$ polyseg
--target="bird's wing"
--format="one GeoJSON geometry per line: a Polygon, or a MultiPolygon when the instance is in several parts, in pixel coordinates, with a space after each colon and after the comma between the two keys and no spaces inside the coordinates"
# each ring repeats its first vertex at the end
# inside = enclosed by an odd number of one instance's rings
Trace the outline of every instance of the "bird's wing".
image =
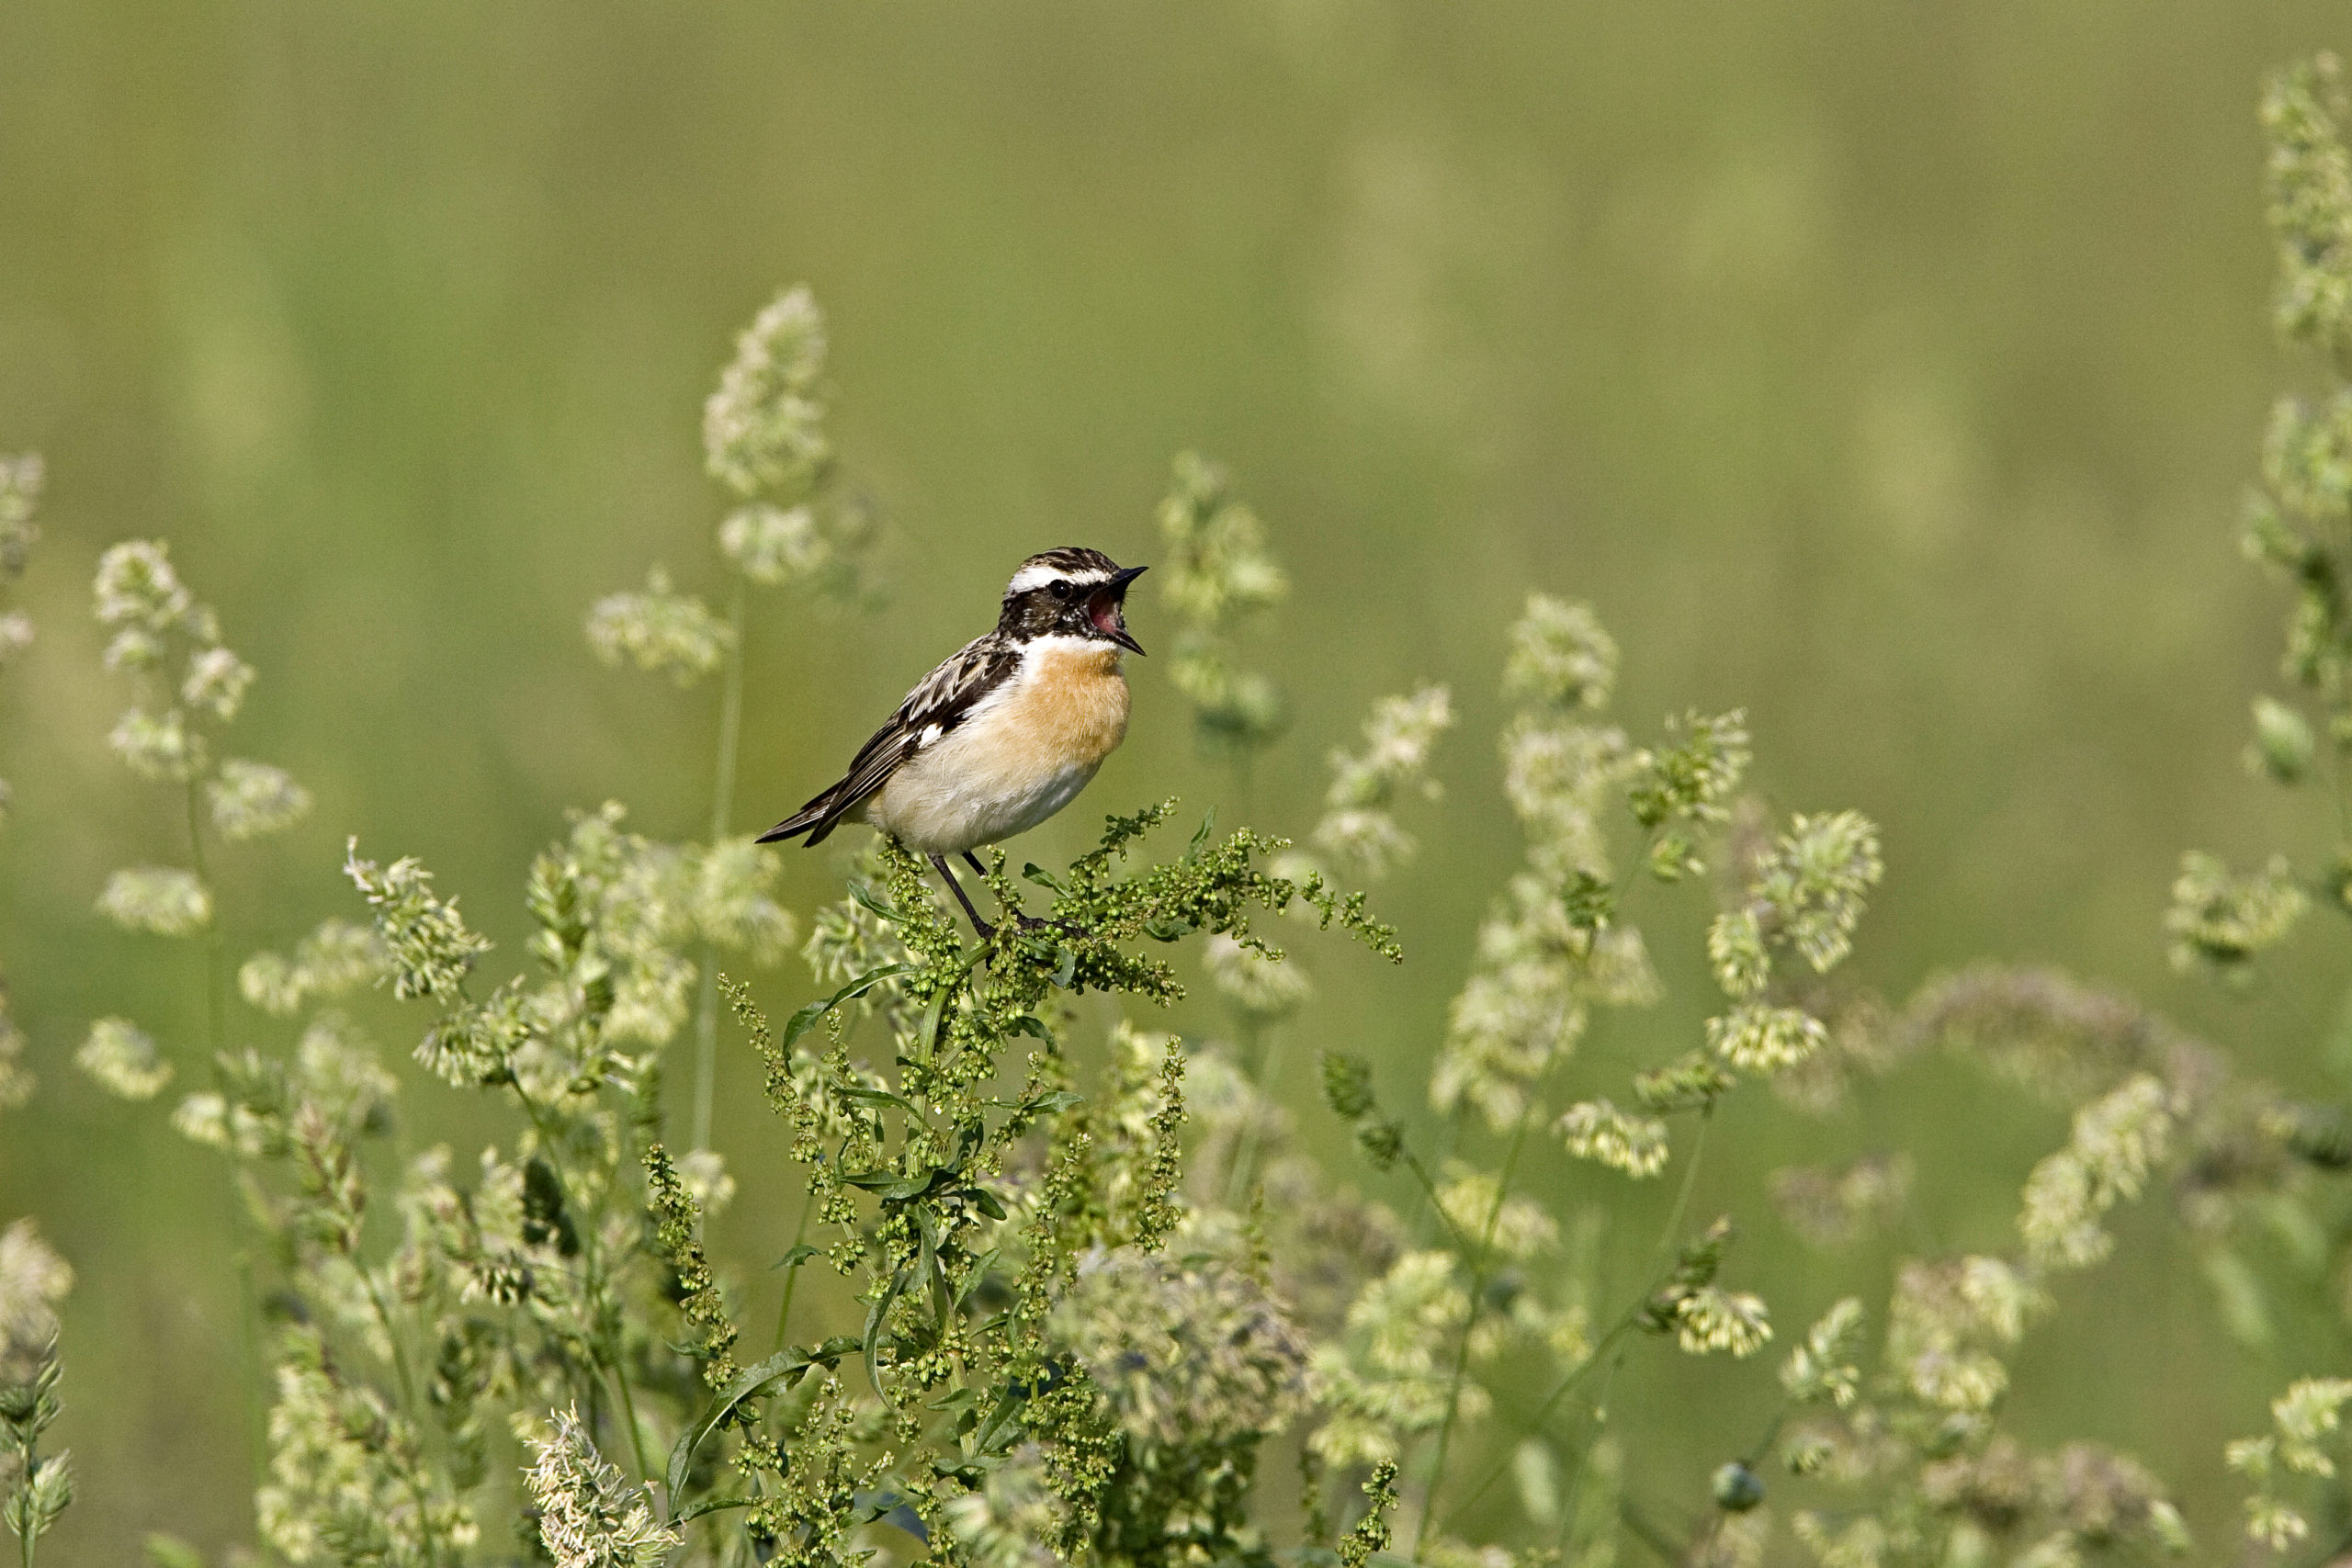
{"type": "Polygon", "coordinates": [[[880,789],[904,762],[954,730],[1012,676],[1020,662],[1017,644],[993,631],[971,642],[925,676],[856,754],[842,779],[771,832],[770,837],[788,836],[806,829],[811,846],[825,838],[839,821],[880,789]]]}

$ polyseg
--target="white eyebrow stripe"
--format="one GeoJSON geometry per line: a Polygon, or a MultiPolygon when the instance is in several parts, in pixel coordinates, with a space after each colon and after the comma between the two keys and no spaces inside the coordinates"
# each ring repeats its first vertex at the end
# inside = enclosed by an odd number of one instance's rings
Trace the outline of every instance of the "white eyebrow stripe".
{"type": "Polygon", "coordinates": [[[1076,584],[1088,584],[1107,581],[1109,574],[1097,570],[1072,572],[1047,565],[1028,565],[1021,569],[1011,581],[1006,590],[1008,595],[1017,594],[1043,587],[1056,581],[1067,581],[1076,584]]]}

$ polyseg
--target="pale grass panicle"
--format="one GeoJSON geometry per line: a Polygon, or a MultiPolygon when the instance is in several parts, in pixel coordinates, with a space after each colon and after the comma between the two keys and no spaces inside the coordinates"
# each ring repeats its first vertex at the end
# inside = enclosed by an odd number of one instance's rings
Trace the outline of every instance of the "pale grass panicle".
{"type": "Polygon", "coordinates": [[[2340,1443],[2343,1406],[2352,1400],[2352,1380],[2338,1378],[2299,1378],[2271,1403],[2272,1431],[2257,1437],[2231,1440],[2224,1450],[2224,1463],[2254,1483],[2245,1505],[2247,1537],[2275,1551],[2284,1551],[2309,1534],[2310,1526],[2304,1510],[2287,1500],[2279,1489],[2293,1475],[2330,1482],[2338,1472],[2338,1455],[2328,1450],[2340,1443]]]}
{"type": "Polygon", "coordinates": [[[2352,344],[2352,152],[2347,152],[2345,133],[2352,116],[2341,63],[2335,55],[2324,52],[2272,77],[2262,98],[2262,121],[2270,143],[2268,167],[2269,220],[2277,241],[2279,279],[2276,306],[2279,329],[2290,340],[2306,342],[2324,351],[2352,344]]]}
{"type": "Polygon", "coordinates": [[[1313,984],[1305,972],[1295,965],[1251,950],[1231,937],[1214,937],[1204,949],[1204,963],[1214,986],[1247,1013],[1263,1020],[1279,1019],[1292,1013],[1314,997],[1313,984]]]}
{"type": "Polygon", "coordinates": [[[70,1266],[41,1239],[33,1221],[23,1218],[0,1230],[0,1525],[17,1540],[26,1568],[31,1568],[35,1541],[51,1529],[74,1497],[74,1476],[70,1452],[43,1455],[40,1450],[45,1432],[60,1413],[59,1308],[74,1281],[70,1266]]]}
{"type": "Polygon", "coordinates": [[[784,507],[758,502],[736,509],[720,521],[717,537],[722,556],[746,581],[764,588],[800,588],[820,600],[842,604],[871,603],[878,591],[872,561],[881,533],[873,510],[854,496],[827,495],[821,499],[784,507]]]}
{"type": "Polygon", "coordinates": [[[1570,1155],[1611,1168],[1636,1179],[1655,1177],[1664,1170],[1670,1152],[1667,1124],[1659,1118],[1630,1115],[1617,1107],[1606,1096],[1571,1105],[1559,1120],[1555,1130],[1570,1155]]]}
{"type": "Polygon", "coordinates": [[[1908,1211],[1915,1170],[1908,1155],[1881,1153],[1863,1156],[1841,1169],[1804,1167],[1784,1168],[1771,1173],[1770,1192],[1775,1208],[1789,1225],[1808,1242],[1826,1249],[1846,1246],[1892,1226],[1908,1211]]]}
{"type": "Polygon", "coordinates": [[[41,533],[35,519],[45,480],[45,465],[40,454],[27,453],[0,457],[0,581],[11,580],[24,574],[32,547],[39,540],[41,533]]]}
{"type": "MultiPolygon", "coordinates": [[[[1437,1428],[1447,1416],[1451,1382],[1435,1347],[1449,1344],[1467,1316],[1468,1296],[1453,1280],[1453,1260],[1446,1252],[1419,1251],[1402,1254],[1383,1277],[1370,1283],[1349,1311],[1344,1340],[1322,1342],[1313,1351],[1313,1365],[1323,1389],[1324,1416],[1309,1440],[1315,1451],[1332,1466],[1367,1464],[1395,1458],[1409,1444],[1437,1428]]],[[[1450,1403],[1467,1419],[1483,1417],[1491,1402],[1484,1388],[1473,1383],[1453,1393],[1450,1403]]]]}
{"type": "Polygon", "coordinates": [[[1492,1248],[1504,1257],[1523,1262],[1557,1247],[1558,1224],[1540,1202],[1525,1195],[1506,1192],[1498,1175],[1458,1160],[1448,1161],[1437,1188],[1437,1202],[1459,1233],[1475,1236],[1490,1234],[1492,1248]]]}
{"type": "Polygon", "coordinates": [[[1159,587],[1165,599],[1184,619],[1204,628],[1220,629],[1237,616],[1273,607],[1289,597],[1289,579],[1268,547],[1263,525],[1250,509],[1232,495],[1229,477],[1222,468],[1189,451],[1174,459],[1172,487],[1159,512],[1159,531],[1167,558],[1158,564],[1164,576],[1159,587]]]}
{"type": "Polygon", "coordinates": [[[290,958],[274,952],[256,953],[238,971],[239,992],[248,1003],[276,1017],[292,1016],[312,997],[333,998],[381,981],[389,972],[390,953],[372,928],[331,917],[299,941],[290,958]]]}
{"type": "Polygon", "coordinates": [[[238,759],[226,760],[205,789],[211,819],[222,838],[235,842],[279,831],[304,818],[311,807],[311,795],[284,770],[272,765],[238,759]]]}
{"type": "Polygon", "coordinates": [[[735,354],[704,408],[703,434],[707,466],[711,475],[745,498],[767,491],[797,491],[812,486],[831,458],[831,447],[823,427],[825,413],[822,383],[828,343],[823,313],[807,287],[794,287],[765,306],[738,337],[735,354]]]}
{"type": "Polygon", "coordinates": [[[190,725],[186,715],[175,708],[156,715],[136,705],[127,710],[108,735],[108,745],[131,771],[151,781],[185,783],[204,773],[209,751],[201,734],[190,725]]]}
{"type": "Polygon", "coordinates": [[[208,929],[213,918],[211,893],[192,872],[170,867],[124,868],[110,874],[97,902],[98,910],[123,929],[172,937],[192,936],[208,929]]]}
{"type": "Polygon", "coordinates": [[[128,1020],[111,1017],[96,1021],[74,1056],[75,1065],[112,1094],[126,1100],[150,1100],[168,1084],[175,1069],[164,1058],[154,1040],[128,1020]]]}
{"type": "Polygon", "coordinates": [[[1773,1337],[1765,1303],[1753,1293],[1727,1292],[1709,1284],[1688,1293],[1678,1303],[1675,1326],[1678,1343],[1687,1353],[1702,1354],[1724,1351],[1742,1359],[1760,1349],[1773,1337]]]}
{"type": "Polygon", "coordinates": [[[59,1333],[59,1308],[74,1285],[74,1269],[42,1237],[35,1221],[18,1218],[0,1231],[0,1385],[14,1386],[28,1382],[59,1333]]]}
{"type": "Polygon", "coordinates": [[[2046,1266],[2081,1268],[2102,1260],[2112,1248],[2112,1238],[2098,1223],[2109,1209],[2138,1195],[2152,1169],[2165,1158],[2171,1147],[2176,1121],[2175,1097],[2163,1082],[2149,1075],[2139,1075],[2076,1113],[2071,1143],[2036,1166],[2026,1184],[2019,1224],[2032,1259],[2046,1266]]]}
{"type": "Polygon", "coordinates": [[[1818,1404],[1843,1410],[1854,1403],[1859,1393],[1861,1375],[1857,1361],[1860,1350],[1865,1314],[1859,1298],[1844,1297],[1809,1328],[1803,1342],[1794,1348],[1781,1368],[1781,1382],[1791,1399],[1799,1404],[1818,1404]]]}
{"type": "Polygon", "coordinates": [[[1280,1302],[1241,1269],[1216,1263],[1182,1264],[1123,1252],[1097,1253],[1080,1260],[1073,1283],[1054,1310],[1052,1332],[1090,1375],[1130,1440],[1169,1448],[1279,1433],[1309,1407],[1308,1344],[1280,1302]]]}
{"type": "Polygon", "coordinates": [[[1617,679],[1620,649],[1589,605],[1539,593],[1531,596],[1522,614],[1511,629],[1510,652],[1505,668],[1504,689],[1508,696],[1560,709],[1600,711],[1608,706],[1617,679]]]}
{"type": "Polygon", "coordinates": [[[1812,816],[1798,814],[1758,870],[1750,894],[1770,913],[1779,935],[1795,948],[1816,973],[1828,971],[1850,953],[1852,934],[1861,914],[1865,898],[1884,874],[1875,826],[1857,812],[1843,811],[1812,816]]]}
{"type": "Polygon", "coordinates": [[[1263,527],[1253,512],[1233,495],[1226,470],[1193,453],[1175,458],[1170,490],[1158,511],[1162,558],[1153,563],[1163,599],[1184,625],[1170,655],[1170,676],[1193,707],[1197,738],[1204,746],[1240,760],[1271,742],[1287,722],[1286,705],[1279,686],[1266,674],[1242,666],[1237,638],[1248,621],[1288,598],[1290,581],[1266,544],[1263,527]]]}
{"type": "Polygon", "coordinates": [[[626,1483],[618,1468],[602,1458],[573,1407],[553,1412],[528,1438],[533,1459],[525,1479],[538,1513],[539,1538],[557,1568],[657,1568],[681,1542],[678,1534],[659,1520],[648,1488],[626,1483]]]}
{"type": "Polygon", "coordinates": [[[2310,724],[2299,711],[2265,694],[2255,699],[2251,706],[2254,736],[2244,757],[2249,773],[2267,775],[2284,784],[2298,784],[2306,776],[2317,754],[2317,739],[2310,724]]]}
{"type": "Polygon", "coordinates": [[[1799,1008],[1743,1003],[1725,1016],[1707,1020],[1707,1045],[1729,1065],[1746,1071],[1770,1074],[1802,1063],[1828,1042],[1826,1025],[1799,1008]]]}
{"type": "Polygon", "coordinates": [[[1351,877],[1375,881],[1412,857],[1417,843],[1396,820],[1394,808],[1399,800],[1413,794],[1433,801],[1443,793],[1430,771],[1437,743],[1453,723],[1452,697],[1443,686],[1425,685],[1410,694],[1380,699],[1364,725],[1361,751],[1334,750],[1330,758],[1333,779],[1326,795],[1324,814],[1311,835],[1311,843],[1351,877]]]}
{"type": "Polygon", "coordinates": [[[7,1011],[5,981],[0,981],[0,1111],[15,1110],[28,1102],[38,1085],[38,1076],[25,1064],[26,1036],[7,1011]]]}
{"type": "Polygon", "coordinates": [[[644,671],[667,672],[683,687],[717,671],[737,643],[739,634],[697,598],[675,592],[665,569],[650,567],[642,591],[615,592],[597,601],[587,617],[587,635],[592,648],[605,663],[615,665],[627,661],[644,671]]]}
{"type": "Polygon", "coordinates": [[[2173,903],[2165,921],[2173,942],[2169,952],[2175,967],[2186,971],[2201,964],[2232,977],[2243,977],[2254,958],[2287,939],[2311,904],[2284,856],[2275,856],[2259,871],[2234,874],[2214,856],[2193,852],[2185,855],[2172,891],[2173,903]]]}
{"type": "Polygon", "coordinates": [[[233,720],[240,711],[246,693],[255,677],[255,671],[229,649],[217,646],[200,649],[191,655],[179,690],[182,703],[222,723],[233,720]]]}
{"type": "Polygon", "coordinates": [[[348,840],[345,871],[376,914],[375,930],[388,953],[394,994],[401,998],[454,996],[478,956],[489,950],[491,943],[467,928],[453,900],[444,901],[431,891],[433,876],[414,857],[405,857],[386,867],[358,857],[356,838],[348,840]]]}

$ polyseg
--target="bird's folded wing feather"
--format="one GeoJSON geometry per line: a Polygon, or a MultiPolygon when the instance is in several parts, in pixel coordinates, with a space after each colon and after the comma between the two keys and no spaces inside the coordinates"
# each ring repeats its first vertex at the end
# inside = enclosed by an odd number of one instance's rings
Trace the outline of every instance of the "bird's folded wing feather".
{"type": "Polygon", "coordinates": [[[861,749],[840,783],[828,792],[828,805],[818,835],[881,788],[900,765],[955,728],[1012,674],[1020,657],[1015,644],[992,632],[975,640],[940,664],[912,690],[893,715],[861,749]]]}

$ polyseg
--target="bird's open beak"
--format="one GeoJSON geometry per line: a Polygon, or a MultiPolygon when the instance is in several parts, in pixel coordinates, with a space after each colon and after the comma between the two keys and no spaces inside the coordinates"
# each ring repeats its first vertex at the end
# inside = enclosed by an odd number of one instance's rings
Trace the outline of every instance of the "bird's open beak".
{"type": "Polygon", "coordinates": [[[1142,567],[1118,570],[1091,597],[1089,607],[1090,616],[1097,629],[1111,640],[1140,656],[1146,652],[1126,628],[1124,618],[1124,600],[1128,585],[1148,568],[1142,567]]]}

